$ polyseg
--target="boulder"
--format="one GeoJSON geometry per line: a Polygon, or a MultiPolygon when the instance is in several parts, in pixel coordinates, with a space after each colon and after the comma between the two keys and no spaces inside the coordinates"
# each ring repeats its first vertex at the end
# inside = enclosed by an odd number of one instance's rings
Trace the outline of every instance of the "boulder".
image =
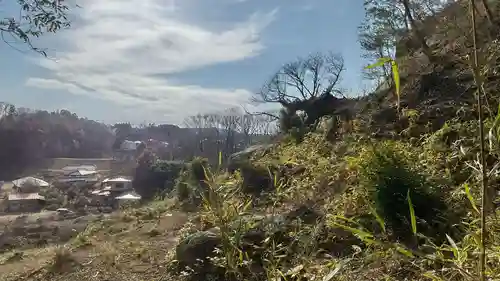
{"type": "Polygon", "coordinates": [[[240,163],[245,163],[249,161],[251,156],[258,152],[266,153],[273,145],[272,144],[268,144],[266,145],[254,145],[247,148],[239,152],[233,154],[229,156],[227,168],[231,172],[233,172],[240,168],[240,163]]]}
{"type": "Polygon", "coordinates": [[[182,268],[187,267],[194,269],[195,268],[206,268],[210,264],[206,262],[207,258],[214,256],[214,252],[221,244],[221,240],[220,236],[212,232],[208,231],[200,231],[202,232],[197,232],[190,235],[181,241],[178,245],[176,249],[176,258],[182,268]]]}
{"type": "Polygon", "coordinates": [[[323,214],[320,213],[311,207],[310,207],[306,205],[302,205],[297,208],[289,212],[285,217],[287,221],[290,221],[299,220],[306,224],[313,224],[317,222],[322,218],[323,218],[323,214]]]}
{"type": "Polygon", "coordinates": [[[272,190],[274,188],[273,179],[271,175],[267,169],[263,167],[255,166],[248,164],[242,164],[240,168],[243,181],[241,191],[246,194],[259,195],[263,192],[272,190]]]}

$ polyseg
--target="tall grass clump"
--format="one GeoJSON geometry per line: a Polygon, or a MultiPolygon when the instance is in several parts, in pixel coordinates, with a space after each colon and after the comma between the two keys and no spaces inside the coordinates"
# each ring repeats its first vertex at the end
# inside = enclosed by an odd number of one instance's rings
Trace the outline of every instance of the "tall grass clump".
{"type": "Polygon", "coordinates": [[[409,164],[410,159],[405,159],[405,155],[398,149],[405,149],[389,142],[386,142],[365,150],[360,154],[359,170],[361,183],[366,189],[377,213],[385,223],[390,235],[399,240],[408,242],[413,241],[416,230],[432,238],[443,239],[446,234],[446,230],[442,229],[445,224],[443,216],[447,208],[443,199],[437,190],[433,188],[425,176],[409,164]]]}
{"type": "Polygon", "coordinates": [[[186,166],[180,174],[176,181],[175,191],[175,195],[178,201],[185,207],[194,207],[199,206],[202,202],[202,196],[207,195],[208,187],[206,180],[205,171],[209,165],[207,159],[201,158],[195,158],[188,164],[186,166]]]}

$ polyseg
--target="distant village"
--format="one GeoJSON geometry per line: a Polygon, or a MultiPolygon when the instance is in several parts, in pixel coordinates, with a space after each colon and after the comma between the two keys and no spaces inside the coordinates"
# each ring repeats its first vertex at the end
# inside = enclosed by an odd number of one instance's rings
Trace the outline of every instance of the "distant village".
{"type": "Polygon", "coordinates": [[[76,211],[95,212],[104,212],[116,209],[123,204],[128,204],[140,201],[141,197],[133,190],[131,172],[129,171],[124,175],[116,174],[117,167],[112,167],[112,163],[129,163],[129,166],[134,164],[137,154],[137,149],[144,143],[135,141],[124,141],[113,157],[108,159],[73,159],[69,158],[57,159],[51,169],[42,170],[36,175],[23,177],[9,182],[0,182],[0,193],[3,197],[0,213],[7,214],[32,213],[44,210],[56,211],[62,213],[68,213],[76,211]],[[51,201],[50,194],[60,194],[63,199],[51,201]],[[68,209],[68,198],[73,197],[74,204],[68,209]],[[85,164],[72,164],[72,162],[82,162],[85,164]],[[66,165],[61,167],[62,163],[71,163],[66,165]],[[96,161],[100,164],[91,164],[96,161]]]}
{"type": "MultiPolygon", "coordinates": [[[[141,196],[136,193],[132,183],[138,159],[146,149],[165,160],[179,162],[174,159],[184,159],[194,155],[190,146],[183,147],[181,143],[170,143],[153,139],[142,141],[135,141],[124,139],[118,146],[114,147],[112,157],[91,159],[83,158],[53,158],[51,164],[35,173],[9,182],[0,182],[0,215],[47,211],[56,211],[62,213],[74,212],[95,213],[110,212],[125,204],[135,204],[141,201],[141,196]],[[174,153],[185,153],[184,157],[180,157],[174,153]],[[186,154],[183,150],[192,152],[186,154]]],[[[212,143],[205,138],[199,144],[197,155],[204,157],[206,155],[217,155],[214,151],[222,145],[216,141],[212,143]]],[[[235,144],[232,150],[241,150],[240,146],[235,144]]]]}

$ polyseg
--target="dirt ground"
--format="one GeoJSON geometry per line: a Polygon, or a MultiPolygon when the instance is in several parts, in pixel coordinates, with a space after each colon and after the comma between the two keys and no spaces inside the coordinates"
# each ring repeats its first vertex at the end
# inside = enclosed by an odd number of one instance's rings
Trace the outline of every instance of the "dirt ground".
{"type": "Polygon", "coordinates": [[[17,248],[0,254],[0,281],[61,281],[65,280],[100,281],[149,281],[164,280],[169,258],[169,253],[177,243],[179,231],[188,220],[188,215],[183,213],[163,213],[157,216],[152,216],[148,214],[118,212],[108,217],[88,223],[87,227],[65,243],[52,243],[39,247],[17,248]]]}
{"type": "Polygon", "coordinates": [[[62,217],[55,212],[43,212],[25,215],[16,215],[0,216],[0,254],[14,250],[19,251],[23,251],[35,248],[44,247],[48,245],[64,243],[77,236],[80,232],[84,231],[89,223],[97,221],[105,216],[103,215],[88,215],[79,217],[67,218],[62,217]]]}

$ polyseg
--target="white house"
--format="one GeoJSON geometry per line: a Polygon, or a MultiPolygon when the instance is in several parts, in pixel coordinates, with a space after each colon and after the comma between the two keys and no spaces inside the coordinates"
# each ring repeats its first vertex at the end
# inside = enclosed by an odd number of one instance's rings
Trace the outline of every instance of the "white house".
{"type": "Polygon", "coordinates": [[[75,170],[77,171],[72,171],[67,173],[62,177],[57,180],[61,183],[66,182],[97,182],[99,179],[99,175],[97,171],[95,170],[75,170]]]}
{"type": "Polygon", "coordinates": [[[36,192],[42,187],[47,187],[51,184],[43,180],[33,177],[25,177],[12,181],[13,185],[13,189],[17,191],[18,192],[36,192]]]}
{"type": "Polygon", "coordinates": [[[125,200],[130,200],[134,201],[142,199],[141,198],[141,196],[131,193],[128,193],[124,194],[115,198],[118,200],[122,200],[127,201],[125,200]]]}
{"type": "Polygon", "coordinates": [[[101,184],[104,188],[104,190],[109,190],[113,192],[123,192],[128,191],[133,189],[132,185],[132,181],[133,180],[122,177],[116,177],[112,178],[108,178],[102,181],[102,184],[101,184]]]}
{"type": "Polygon", "coordinates": [[[133,141],[125,140],[121,143],[120,148],[121,150],[132,151],[138,150],[137,149],[142,142],[140,141],[133,141]]]}
{"type": "Polygon", "coordinates": [[[70,165],[63,167],[62,170],[66,176],[67,175],[73,173],[77,171],[97,171],[97,169],[96,165],[70,165]]]}

